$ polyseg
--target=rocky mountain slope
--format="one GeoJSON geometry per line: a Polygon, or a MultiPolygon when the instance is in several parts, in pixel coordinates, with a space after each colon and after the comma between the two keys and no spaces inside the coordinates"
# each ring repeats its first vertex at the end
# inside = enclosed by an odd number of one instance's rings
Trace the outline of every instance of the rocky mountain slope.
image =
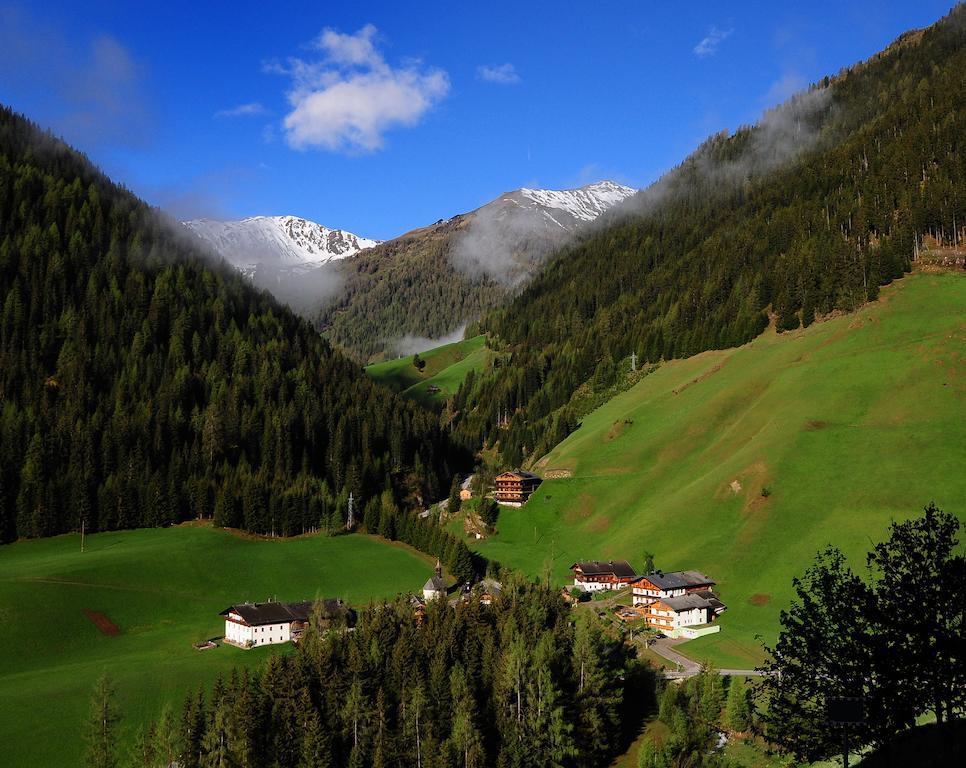
{"type": "Polygon", "coordinates": [[[257,216],[239,220],[222,221],[209,219],[198,219],[184,222],[184,226],[198,236],[219,256],[251,279],[256,279],[260,273],[290,270],[297,275],[339,259],[347,258],[376,245],[379,241],[362,237],[344,230],[332,229],[300,217],[287,216],[257,216]]]}

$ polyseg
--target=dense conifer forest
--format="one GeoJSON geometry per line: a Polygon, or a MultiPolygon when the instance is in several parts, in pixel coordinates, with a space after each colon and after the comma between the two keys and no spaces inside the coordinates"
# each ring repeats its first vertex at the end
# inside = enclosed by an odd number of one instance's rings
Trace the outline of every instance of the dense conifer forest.
{"type": "Polygon", "coordinates": [[[390,516],[444,494],[462,456],[450,446],[435,417],[370,382],[356,365],[332,350],[307,323],[224,267],[203,263],[191,241],[127,191],[108,181],[84,157],[4,107],[0,116],[0,541],[78,530],[83,523],[88,531],[167,524],[190,518],[214,518],[215,523],[263,533],[294,534],[324,526],[337,530],[344,522],[349,492],[359,501],[357,520],[368,501],[390,516]]]}
{"type": "Polygon", "coordinates": [[[463,321],[478,318],[485,312],[499,305],[507,294],[507,288],[488,278],[471,279],[452,266],[451,255],[456,237],[466,227],[467,217],[460,216],[407,234],[363,252],[339,264],[346,282],[338,296],[321,311],[319,321],[327,338],[363,363],[384,356],[391,359],[400,336],[439,338],[452,332],[463,321]]]}
{"type": "Polygon", "coordinates": [[[630,210],[605,214],[595,232],[561,252],[513,302],[485,318],[482,325],[508,362],[489,374],[468,378],[455,400],[466,444],[499,443],[506,465],[543,453],[575,428],[580,417],[568,404],[580,385],[603,390],[613,385],[635,351],[639,361],[653,362],[746,343],[774,321],[781,332],[808,325],[831,312],[850,311],[877,297],[879,286],[903,275],[921,248],[962,246],[966,220],[966,7],[960,6],[931,28],[905,34],[881,54],[823,81],[766,115],[758,125],[712,137],[681,165],[634,199],[630,210]]]}
{"type": "MultiPolygon", "coordinates": [[[[513,578],[505,582],[505,594],[492,606],[482,606],[475,596],[453,609],[444,602],[431,603],[420,617],[406,599],[369,608],[351,633],[334,630],[312,631],[296,654],[271,657],[259,673],[236,675],[216,683],[212,690],[189,697],[179,718],[167,712],[141,737],[132,765],[154,766],[177,760],[181,767],[271,765],[286,767],[347,766],[481,767],[604,766],[622,745],[621,721],[628,647],[603,635],[595,621],[574,620],[558,594],[513,578]]],[[[103,695],[94,697],[95,712],[103,710],[103,695]]]]}

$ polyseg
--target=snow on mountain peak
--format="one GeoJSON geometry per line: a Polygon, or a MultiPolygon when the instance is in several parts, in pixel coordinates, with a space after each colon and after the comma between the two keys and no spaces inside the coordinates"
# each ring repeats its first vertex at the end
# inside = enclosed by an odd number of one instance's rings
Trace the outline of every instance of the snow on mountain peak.
{"type": "Polygon", "coordinates": [[[566,212],[578,221],[584,222],[594,220],[608,209],[635,194],[636,190],[606,180],[576,189],[564,190],[549,190],[524,188],[519,191],[520,196],[542,207],[566,212]]]}
{"type": "Polygon", "coordinates": [[[354,255],[360,251],[377,245],[379,241],[358,236],[345,230],[332,229],[299,217],[287,215],[283,216],[256,216],[234,221],[220,221],[208,219],[200,219],[183,222],[184,226],[196,234],[229,263],[245,273],[251,273],[260,265],[289,268],[309,268],[354,255]]]}

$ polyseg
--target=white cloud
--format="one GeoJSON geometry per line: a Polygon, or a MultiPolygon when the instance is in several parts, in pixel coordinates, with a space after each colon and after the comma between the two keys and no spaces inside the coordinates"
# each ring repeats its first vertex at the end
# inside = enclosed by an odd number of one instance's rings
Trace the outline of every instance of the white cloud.
{"type": "Polygon", "coordinates": [[[479,79],[488,82],[502,84],[516,84],[522,82],[512,63],[505,63],[498,65],[482,65],[477,67],[477,75],[479,79]]]}
{"type": "Polygon", "coordinates": [[[693,49],[694,54],[702,58],[714,55],[723,41],[732,34],[733,29],[720,29],[713,25],[708,33],[693,49]]]}
{"type": "Polygon", "coordinates": [[[352,35],[325,28],[312,46],[323,53],[322,59],[314,62],[292,57],[285,66],[277,62],[268,62],[262,67],[265,72],[288,75],[293,82],[287,97],[292,108],[282,122],[288,145],[297,149],[320,148],[332,151],[371,152],[383,147],[385,133],[396,126],[415,126],[431,108],[447,95],[450,86],[447,73],[441,69],[424,67],[420,61],[409,61],[398,67],[390,66],[376,46],[378,30],[370,23],[352,35]]]}
{"type": "Polygon", "coordinates": [[[226,118],[261,115],[265,113],[265,109],[261,103],[257,102],[246,103],[230,108],[217,111],[214,116],[217,118],[226,118]]]}
{"type": "Polygon", "coordinates": [[[375,47],[374,40],[377,34],[377,28],[371,24],[367,24],[354,35],[341,33],[331,28],[324,29],[315,42],[315,47],[326,52],[330,61],[349,66],[362,66],[379,67],[385,65],[382,57],[375,47]]]}

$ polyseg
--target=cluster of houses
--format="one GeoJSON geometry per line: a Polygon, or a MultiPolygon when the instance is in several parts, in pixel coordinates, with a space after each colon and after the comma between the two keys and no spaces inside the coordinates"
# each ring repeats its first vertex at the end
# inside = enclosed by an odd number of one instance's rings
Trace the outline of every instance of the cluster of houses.
{"type": "Polygon", "coordinates": [[[588,592],[622,589],[629,586],[632,591],[632,602],[649,627],[671,636],[685,636],[695,628],[710,624],[727,608],[712,590],[716,583],[697,570],[669,572],[654,571],[640,576],[626,560],[612,561],[586,561],[574,563],[571,567],[576,588],[588,592]]]}
{"type": "MultiPolygon", "coordinates": [[[[242,603],[230,606],[219,614],[225,618],[224,642],[242,649],[250,649],[262,646],[299,642],[311,622],[321,627],[354,626],[356,613],[340,599],[322,599],[287,603],[272,601],[261,603],[242,603]]],[[[433,574],[423,586],[422,597],[413,594],[410,599],[415,618],[421,622],[428,602],[448,599],[449,593],[443,574],[441,562],[437,559],[433,574]]],[[[482,605],[490,606],[502,596],[502,584],[492,579],[485,579],[472,590],[468,584],[457,592],[456,600],[466,600],[475,597],[482,605]]]]}

